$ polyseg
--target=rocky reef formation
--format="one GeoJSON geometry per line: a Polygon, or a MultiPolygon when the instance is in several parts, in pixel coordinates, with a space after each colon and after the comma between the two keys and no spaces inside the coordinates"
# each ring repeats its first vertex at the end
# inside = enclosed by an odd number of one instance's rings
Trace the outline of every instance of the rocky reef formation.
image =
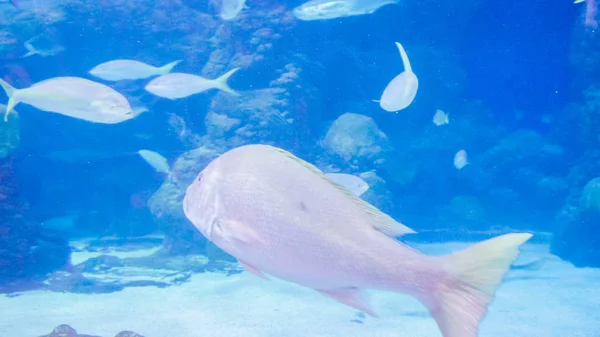
{"type": "Polygon", "coordinates": [[[211,244],[201,247],[207,250],[201,254],[192,252],[185,254],[168,254],[162,249],[164,238],[148,236],[133,239],[107,238],[87,240],[72,241],[74,261],[71,267],[55,271],[47,271],[46,277],[14,284],[0,288],[0,292],[6,293],[10,296],[18,296],[24,291],[36,289],[55,292],[67,292],[87,294],[96,294],[118,292],[127,287],[156,287],[163,288],[181,284],[189,281],[193,274],[208,272],[218,272],[227,275],[242,273],[242,268],[232,258],[211,244]]]}
{"type": "Polygon", "coordinates": [[[551,249],[553,253],[579,267],[600,267],[600,229],[597,225],[600,221],[599,193],[600,189],[600,159],[598,129],[600,121],[600,62],[598,57],[600,53],[600,31],[584,24],[585,9],[582,9],[582,18],[575,23],[571,43],[570,58],[574,71],[571,101],[557,121],[553,131],[553,137],[559,141],[570,146],[571,151],[568,161],[570,168],[565,178],[570,188],[564,204],[556,216],[556,227],[551,249]]]}
{"type": "MultiPolygon", "coordinates": [[[[551,247],[551,252],[572,263],[578,267],[600,267],[600,238],[598,226],[600,219],[600,177],[591,178],[580,190],[573,188],[565,204],[557,216],[557,223],[551,247]]],[[[582,186],[582,181],[590,172],[581,171],[581,167],[577,167],[570,173],[570,178],[574,186],[582,186]]],[[[597,173],[600,167],[595,163],[595,169],[590,171],[597,173]]]]}
{"type": "MultiPolygon", "coordinates": [[[[55,328],[52,332],[46,335],[40,336],[41,337],[101,337],[94,335],[82,334],[78,333],[75,329],[70,326],[66,324],[61,324],[55,328]]],[[[122,331],[117,334],[113,337],[144,337],[144,336],[134,332],[130,331],[122,331]]]]}

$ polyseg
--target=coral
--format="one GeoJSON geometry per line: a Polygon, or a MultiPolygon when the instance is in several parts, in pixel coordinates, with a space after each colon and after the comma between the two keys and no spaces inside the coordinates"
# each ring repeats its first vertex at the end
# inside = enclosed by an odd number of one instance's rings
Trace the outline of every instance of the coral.
{"type": "Polygon", "coordinates": [[[241,92],[241,96],[234,96],[224,93],[218,94],[213,100],[205,120],[207,135],[213,143],[228,149],[250,143],[261,142],[282,143],[286,141],[293,127],[294,120],[291,110],[289,94],[285,88],[268,88],[241,92]]]}
{"type": "Polygon", "coordinates": [[[387,137],[378,127],[372,118],[362,115],[354,113],[345,113],[336,119],[330,127],[321,143],[322,148],[342,165],[349,167],[369,168],[376,164],[381,164],[385,157],[386,153],[391,148],[387,137]]]}

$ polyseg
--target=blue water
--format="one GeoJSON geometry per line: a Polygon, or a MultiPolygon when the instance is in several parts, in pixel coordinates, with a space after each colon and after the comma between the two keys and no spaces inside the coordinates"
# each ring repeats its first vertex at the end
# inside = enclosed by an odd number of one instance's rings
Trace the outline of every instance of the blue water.
{"type": "MultiPolygon", "coordinates": [[[[232,22],[219,19],[220,0],[104,1],[18,0],[20,9],[0,0],[0,77],[19,90],[58,76],[82,77],[110,86],[125,96],[133,106],[145,106],[149,111],[120,124],[95,123],[41,110],[24,103],[17,104],[18,124],[0,126],[0,132],[18,134],[19,142],[0,139],[0,189],[0,292],[11,296],[35,289],[93,294],[118,292],[129,287],[179,287],[193,274],[212,272],[240,273],[233,258],[208,241],[184,218],[180,205],[185,189],[212,158],[194,156],[186,164],[180,159],[202,146],[215,150],[215,156],[242,145],[261,143],[283,148],[324,170],[358,175],[371,186],[362,198],[419,233],[401,241],[420,243],[480,240],[517,230],[536,234],[531,241],[547,246],[551,256],[579,268],[600,268],[600,182],[600,160],[598,129],[600,121],[600,31],[583,23],[587,3],[527,1],[404,1],[382,7],[373,13],[327,20],[301,21],[291,11],[304,2],[248,0],[242,13],[232,22]],[[242,68],[227,81],[240,97],[214,89],[177,100],[161,98],[143,89],[152,78],[114,82],[102,80],[87,73],[96,65],[115,59],[131,59],[158,66],[182,59],[173,71],[215,78],[235,67],[242,68]],[[161,259],[178,261],[176,271],[190,273],[178,281],[107,284],[86,278],[74,254],[109,251],[120,248],[127,251],[155,247],[161,259]],[[386,112],[377,103],[387,83],[404,70],[394,41],[403,44],[420,84],[414,101],[400,112],[386,112]],[[346,158],[327,139],[335,131],[336,119],[348,112],[363,115],[354,121],[366,123],[345,137],[363,142],[363,150],[346,158]],[[64,50],[22,58],[27,51],[24,42],[41,35],[64,50]],[[136,153],[140,148],[154,151],[167,158],[173,177],[157,171],[136,153]],[[437,108],[449,113],[449,124],[436,126],[432,121],[437,108]],[[452,165],[456,152],[465,149],[469,163],[461,169],[452,165]],[[238,121],[225,132],[214,114],[238,121]],[[188,257],[208,256],[208,265],[197,266],[188,257]],[[60,272],[69,273],[74,282],[61,280],[60,272]],[[284,73],[293,73],[288,81],[281,80],[284,73]]],[[[90,261],[110,270],[122,262],[90,261]]],[[[0,104],[8,103],[8,95],[0,91],[0,104]]],[[[162,267],[151,263],[146,268],[162,267]]]]}

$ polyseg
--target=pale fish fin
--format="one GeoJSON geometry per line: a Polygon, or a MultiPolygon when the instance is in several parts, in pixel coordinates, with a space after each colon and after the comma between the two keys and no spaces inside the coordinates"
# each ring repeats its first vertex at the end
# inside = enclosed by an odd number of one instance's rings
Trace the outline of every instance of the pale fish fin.
{"type": "Polygon", "coordinates": [[[169,73],[174,67],[182,61],[183,60],[177,60],[170,63],[158,68],[159,70],[159,74],[162,75],[169,73]]]}
{"type": "Polygon", "coordinates": [[[416,233],[417,232],[391,218],[390,216],[380,211],[379,209],[353,194],[351,191],[327,178],[323,172],[315,166],[297,157],[289,152],[279,148],[270,146],[271,148],[296,161],[314,173],[326,180],[341,191],[366,212],[375,219],[374,228],[387,235],[393,237],[416,233]]]}
{"type": "Polygon", "coordinates": [[[580,3],[586,1],[584,0],[575,0],[574,2],[575,4],[580,3]]]}
{"type": "Polygon", "coordinates": [[[232,220],[218,219],[217,222],[223,237],[228,240],[234,240],[246,244],[250,244],[254,245],[257,244],[262,245],[264,242],[255,231],[251,228],[247,226],[236,220],[232,220]]]}
{"type": "Polygon", "coordinates": [[[27,53],[22,56],[22,58],[28,57],[39,53],[29,42],[25,42],[24,45],[24,46],[28,51],[27,53]]]}
{"type": "Polygon", "coordinates": [[[133,118],[134,118],[141,114],[141,113],[148,112],[149,110],[149,109],[143,106],[139,106],[139,107],[132,108],[133,118]]]}
{"type": "Polygon", "coordinates": [[[369,189],[369,185],[362,179],[356,175],[340,173],[326,173],[325,176],[330,180],[342,186],[352,192],[355,196],[359,197],[363,194],[369,189]]]}
{"type": "Polygon", "coordinates": [[[172,173],[174,172],[169,169],[169,171],[165,173],[167,173],[167,180],[168,180],[172,182],[177,183],[179,182],[175,175],[172,173]]]}
{"type": "Polygon", "coordinates": [[[380,100],[371,100],[376,103],[380,103],[380,100]]]}
{"type": "Polygon", "coordinates": [[[227,82],[230,77],[241,68],[238,67],[231,70],[226,73],[218,78],[214,80],[216,88],[234,95],[241,95],[232,89],[229,86],[227,82]]]}
{"type": "Polygon", "coordinates": [[[268,280],[270,279],[261,272],[261,271],[254,267],[243,261],[238,259],[238,262],[243,266],[246,271],[251,273],[258,277],[264,279],[264,280],[268,280]]]}
{"type": "Polygon", "coordinates": [[[444,337],[476,337],[478,333],[478,328],[487,311],[488,304],[493,300],[496,290],[519,252],[519,247],[533,236],[528,233],[512,233],[499,236],[476,244],[464,250],[439,258],[442,262],[445,269],[453,276],[438,288],[437,292],[424,295],[426,300],[428,296],[433,296],[433,301],[427,300],[423,301],[435,319],[444,337]]]}
{"type": "Polygon", "coordinates": [[[412,72],[412,68],[409,60],[404,48],[403,47],[400,43],[396,42],[395,41],[397,48],[398,48],[403,62],[404,70],[405,72],[410,73],[412,72]]]}
{"type": "Polygon", "coordinates": [[[363,294],[360,289],[356,288],[338,288],[340,289],[326,290],[316,290],[321,294],[325,296],[329,297],[345,305],[349,306],[365,313],[373,317],[378,317],[378,315],[371,309],[370,305],[364,298],[363,294]]]}
{"type": "Polygon", "coordinates": [[[19,102],[17,98],[15,98],[15,94],[20,90],[16,89],[6,82],[0,78],[0,85],[4,90],[9,99],[8,104],[7,104],[4,116],[4,122],[8,122],[8,116],[10,112],[19,102]]]}

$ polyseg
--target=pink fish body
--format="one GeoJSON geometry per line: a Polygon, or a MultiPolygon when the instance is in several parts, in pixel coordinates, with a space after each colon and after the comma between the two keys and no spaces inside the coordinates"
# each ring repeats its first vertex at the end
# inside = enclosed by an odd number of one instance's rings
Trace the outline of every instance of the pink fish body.
{"type": "Polygon", "coordinates": [[[363,290],[374,289],[406,293],[419,299],[430,311],[445,337],[474,337],[498,286],[517,254],[519,246],[530,238],[531,234],[523,233],[503,235],[477,244],[465,250],[447,256],[437,257],[425,255],[398,241],[393,237],[415,232],[329,180],[314,166],[281,149],[265,145],[247,145],[230,150],[211,162],[188,188],[183,203],[184,213],[202,234],[222,249],[238,259],[247,270],[266,279],[266,274],[313,289],[344,304],[376,317],[375,312],[363,296],[363,290]]]}

